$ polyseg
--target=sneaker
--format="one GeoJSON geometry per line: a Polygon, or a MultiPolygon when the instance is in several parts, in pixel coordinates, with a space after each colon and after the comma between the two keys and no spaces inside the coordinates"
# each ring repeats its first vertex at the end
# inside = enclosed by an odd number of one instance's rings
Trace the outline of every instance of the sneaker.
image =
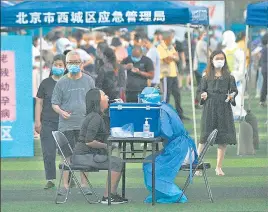
{"type": "MultiPolygon", "coordinates": [[[[84,191],[85,195],[92,195],[92,191],[87,187],[82,187],[83,191],[84,191]]],[[[78,192],[81,193],[81,191],[78,192]]]]}
{"type": "Polygon", "coordinates": [[[267,107],[267,106],[266,102],[261,102],[258,104],[262,107],[267,107]]]}
{"type": "Polygon", "coordinates": [[[118,194],[115,194],[116,197],[117,195],[117,197],[122,199],[125,203],[128,203],[128,199],[122,197],[118,194]]]}
{"type": "Polygon", "coordinates": [[[70,191],[70,190],[64,187],[65,188],[62,188],[58,191],[58,195],[62,196],[66,196],[68,191],[69,193],[70,191]]]}
{"type": "MultiPolygon", "coordinates": [[[[111,204],[115,204],[114,205],[118,204],[122,204],[126,203],[123,198],[116,194],[117,195],[111,194],[111,204]]],[[[103,197],[101,203],[104,204],[108,204],[108,197],[103,197]]]]}
{"type": "Polygon", "coordinates": [[[55,185],[52,181],[48,181],[44,188],[44,189],[48,189],[56,187],[55,186],[55,185]]]}

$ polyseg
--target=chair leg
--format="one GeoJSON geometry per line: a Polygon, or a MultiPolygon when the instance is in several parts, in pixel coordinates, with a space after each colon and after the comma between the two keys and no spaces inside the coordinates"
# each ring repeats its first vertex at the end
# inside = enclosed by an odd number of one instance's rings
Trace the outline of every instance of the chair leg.
{"type": "Polygon", "coordinates": [[[208,182],[206,171],[206,169],[203,165],[203,176],[205,183],[209,198],[212,203],[213,203],[213,199],[211,190],[210,186],[208,182]]]}
{"type": "Polygon", "coordinates": [[[96,193],[94,188],[88,179],[88,178],[84,172],[83,173],[84,177],[85,177],[87,182],[89,186],[92,191],[92,192],[97,199],[97,202],[92,202],[91,200],[91,204],[98,203],[102,202],[101,201],[100,198],[97,193],[96,193]]]}
{"type": "MultiPolygon", "coordinates": [[[[184,193],[185,195],[185,192],[190,183],[190,177],[191,173],[190,172],[186,181],[182,190],[182,193],[179,198],[177,202],[179,202],[181,199],[183,195],[184,193]]],[[[196,168],[192,170],[192,178],[193,178],[197,170],[197,166],[196,168]]]]}
{"type": "Polygon", "coordinates": [[[71,179],[73,179],[83,195],[86,200],[89,204],[93,204],[97,202],[93,202],[89,200],[82,187],[74,173],[70,168],[71,175],[71,179]]]}

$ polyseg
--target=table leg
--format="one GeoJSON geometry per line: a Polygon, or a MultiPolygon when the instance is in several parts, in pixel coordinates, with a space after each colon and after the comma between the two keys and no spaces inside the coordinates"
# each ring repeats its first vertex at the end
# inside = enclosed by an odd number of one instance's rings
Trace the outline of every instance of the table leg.
{"type": "Polygon", "coordinates": [[[155,151],[156,145],[153,141],[152,146],[152,205],[155,205],[155,151]]]}
{"type": "Polygon", "coordinates": [[[123,142],[123,162],[124,160],[123,164],[122,177],[122,197],[125,198],[125,194],[126,180],[126,165],[125,161],[126,157],[126,142],[123,142]]]}
{"type": "Polygon", "coordinates": [[[108,205],[111,205],[111,153],[112,155],[111,150],[112,150],[111,143],[113,142],[108,142],[108,205]]]}

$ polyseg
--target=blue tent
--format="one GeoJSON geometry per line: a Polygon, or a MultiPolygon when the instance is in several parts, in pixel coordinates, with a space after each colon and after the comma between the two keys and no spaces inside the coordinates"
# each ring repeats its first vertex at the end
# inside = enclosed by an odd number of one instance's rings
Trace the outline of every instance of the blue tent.
{"type": "Polygon", "coordinates": [[[264,1],[266,2],[262,2],[253,4],[249,4],[247,8],[247,13],[246,24],[252,26],[264,26],[268,27],[268,1],[264,1]]]}
{"type": "Polygon", "coordinates": [[[13,6],[16,4],[14,2],[6,1],[1,1],[1,7],[8,7],[13,6]]]}
{"type": "Polygon", "coordinates": [[[149,1],[143,2],[139,1],[135,2],[131,1],[106,1],[108,2],[100,1],[93,2],[85,1],[72,1],[68,2],[62,1],[25,1],[14,6],[2,8],[1,17],[1,25],[9,27],[44,27],[65,26],[72,27],[77,26],[86,27],[109,26],[139,25],[180,24],[207,25],[209,24],[208,8],[193,6],[181,2],[167,1],[149,1]]]}

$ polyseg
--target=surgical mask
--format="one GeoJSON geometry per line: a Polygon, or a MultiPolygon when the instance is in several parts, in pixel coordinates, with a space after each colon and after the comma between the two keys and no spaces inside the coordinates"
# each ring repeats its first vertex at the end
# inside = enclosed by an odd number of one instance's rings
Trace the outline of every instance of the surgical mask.
{"type": "Polygon", "coordinates": [[[139,62],[141,59],[141,57],[135,57],[131,56],[132,61],[135,63],[139,62]]]}
{"type": "Polygon", "coordinates": [[[213,64],[215,68],[219,69],[223,68],[224,64],[225,64],[225,60],[213,60],[213,64]]]}
{"type": "Polygon", "coordinates": [[[78,65],[67,65],[67,67],[68,71],[72,74],[76,74],[80,72],[80,66],[78,65]]]}
{"type": "Polygon", "coordinates": [[[143,54],[145,55],[147,52],[147,51],[146,47],[141,47],[142,49],[143,54]]]}
{"type": "Polygon", "coordinates": [[[127,48],[129,46],[129,42],[125,41],[123,41],[123,46],[127,48]]]}
{"type": "Polygon", "coordinates": [[[60,76],[64,74],[64,68],[52,67],[52,74],[56,76],[60,76]]]}
{"type": "MultiPolygon", "coordinates": [[[[35,61],[33,65],[34,67],[39,68],[40,68],[40,61],[35,61]]],[[[42,69],[45,65],[45,61],[42,60],[42,69]]]]}
{"type": "Polygon", "coordinates": [[[208,42],[208,37],[203,37],[203,41],[208,42]]]}
{"type": "Polygon", "coordinates": [[[84,40],[81,40],[80,42],[80,46],[83,46],[87,44],[88,43],[84,40]]]}
{"type": "Polygon", "coordinates": [[[75,42],[71,42],[71,44],[73,48],[77,48],[77,43],[75,42]]]}
{"type": "Polygon", "coordinates": [[[130,45],[134,46],[134,40],[131,40],[130,43],[130,45]]]}
{"type": "Polygon", "coordinates": [[[266,31],[261,31],[260,34],[262,37],[266,34],[266,31]]]}
{"type": "Polygon", "coordinates": [[[198,33],[193,33],[193,38],[195,38],[193,39],[198,38],[199,34],[198,36],[198,33]]]}

